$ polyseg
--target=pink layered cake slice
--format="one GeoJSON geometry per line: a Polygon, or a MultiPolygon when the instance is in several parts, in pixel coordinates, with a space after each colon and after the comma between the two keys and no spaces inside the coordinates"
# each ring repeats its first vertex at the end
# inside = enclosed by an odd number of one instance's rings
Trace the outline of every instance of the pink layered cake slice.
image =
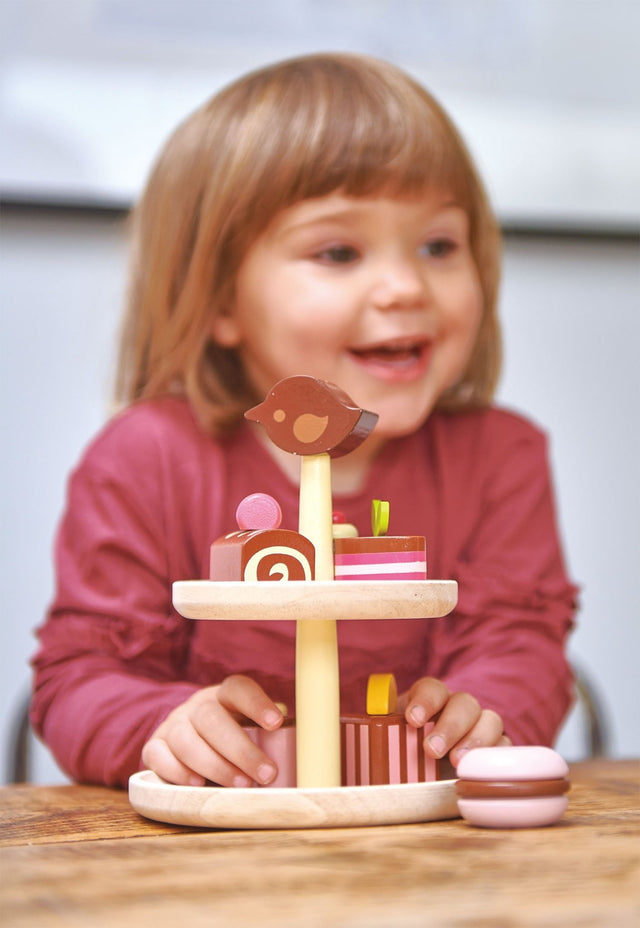
{"type": "Polygon", "coordinates": [[[427,575],[426,550],[426,542],[424,536],[383,536],[379,537],[350,537],[334,539],[334,574],[336,580],[425,580],[427,575]]]}

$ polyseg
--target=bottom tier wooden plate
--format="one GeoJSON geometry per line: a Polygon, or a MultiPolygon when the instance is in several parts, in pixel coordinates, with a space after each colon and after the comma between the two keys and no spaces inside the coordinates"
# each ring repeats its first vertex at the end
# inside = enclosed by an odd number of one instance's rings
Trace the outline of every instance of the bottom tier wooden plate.
{"type": "Polygon", "coordinates": [[[134,809],[147,818],[166,823],[224,829],[288,829],[365,826],[424,822],[454,818],[459,816],[453,780],[413,784],[326,788],[266,788],[229,789],[217,787],[191,787],[168,784],[151,771],[143,771],[131,776],[129,783],[129,799],[134,809]]]}

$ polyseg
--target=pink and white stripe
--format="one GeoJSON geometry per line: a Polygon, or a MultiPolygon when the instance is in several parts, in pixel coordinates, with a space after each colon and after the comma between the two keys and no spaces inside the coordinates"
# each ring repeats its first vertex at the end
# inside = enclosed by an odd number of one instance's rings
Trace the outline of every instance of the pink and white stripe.
{"type": "Polygon", "coordinates": [[[387,551],[383,552],[364,552],[345,554],[336,554],[334,561],[334,575],[336,580],[372,580],[376,579],[399,580],[424,580],[426,576],[426,555],[424,551],[387,551]]]}
{"type": "Polygon", "coordinates": [[[419,730],[409,726],[402,715],[380,717],[348,717],[341,719],[342,785],[353,786],[430,782],[438,779],[436,761],[426,756],[423,749],[423,740],[433,727],[432,721],[419,730]]]}

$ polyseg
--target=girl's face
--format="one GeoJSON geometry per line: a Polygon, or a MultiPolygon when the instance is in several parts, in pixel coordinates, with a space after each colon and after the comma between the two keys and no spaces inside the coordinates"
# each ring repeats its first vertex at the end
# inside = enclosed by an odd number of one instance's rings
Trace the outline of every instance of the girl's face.
{"type": "Polygon", "coordinates": [[[412,432],[429,416],[442,392],[460,378],[472,351],[482,313],[482,292],[469,245],[467,214],[446,196],[437,193],[421,198],[393,199],[382,197],[351,198],[338,193],[303,201],[281,212],[249,249],[237,275],[234,304],[214,322],[213,337],[222,345],[238,349],[246,372],[261,397],[280,379],[295,374],[306,374],[338,384],[360,407],[377,412],[380,416],[374,435],[383,440],[412,432]]]}

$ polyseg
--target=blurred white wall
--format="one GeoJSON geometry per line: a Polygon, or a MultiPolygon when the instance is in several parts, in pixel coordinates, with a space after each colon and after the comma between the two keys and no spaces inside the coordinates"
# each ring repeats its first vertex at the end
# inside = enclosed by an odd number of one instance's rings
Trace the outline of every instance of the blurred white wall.
{"type": "Polygon", "coordinates": [[[471,143],[503,219],[513,222],[611,226],[637,225],[640,208],[640,127],[638,116],[640,77],[636,40],[640,30],[640,5],[634,0],[434,0],[216,0],[4,0],[0,5],[0,179],[5,194],[63,200],[126,202],[136,194],[159,144],[179,120],[217,88],[242,72],[282,57],[329,48],[373,53],[402,65],[431,88],[448,108],[471,143]]]}
{"type": "MultiPolygon", "coordinates": [[[[42,209],[43,203],[126,204],[137,191],[157,144],[180,115],[224,79],[263,61],[318,48],[367,50],[399,62],[419,74],[453,111],[482,167],[503,222],[539,233],[507,236],[502,307],[507,357],[499,399],[531,416],[550,430],[560,518],[571,572],[583,588],[582,609],[570,653],[596,680],[611,724],[611,751],[617,756],[640,756],[637,661],[640,639],[635,571],[640,519],[638,486],[639,461],[635,367],[639,335],[640,283],[637,95],[640,77],[632,49],[640,4],[619,0],[603,5],[595,0],[466,0],[301,2],[264,4],[150,0],[5,0],[0,6],[0,120],[5,130],[0,148],[0,194],[15,205],[4,209],[0,226],[0,299],[4,359],[2,367],[1,548],[3,602],[1,619],[0,775],[4,773],[10,726],[29,682],[28,659],[34,648],[33,628],[41,619],[52,588],[50,550],[68,471],[105,418],[125,274],[126,246],[123,221],[111,212],[42,209]]],[[[576,709],[560,740],[560,749],[570,758],[583,754],[582,717],[576,709]]],[[[36,751],[36,779],[51,782],[61,778],[44,750],[36,751]]]]}

